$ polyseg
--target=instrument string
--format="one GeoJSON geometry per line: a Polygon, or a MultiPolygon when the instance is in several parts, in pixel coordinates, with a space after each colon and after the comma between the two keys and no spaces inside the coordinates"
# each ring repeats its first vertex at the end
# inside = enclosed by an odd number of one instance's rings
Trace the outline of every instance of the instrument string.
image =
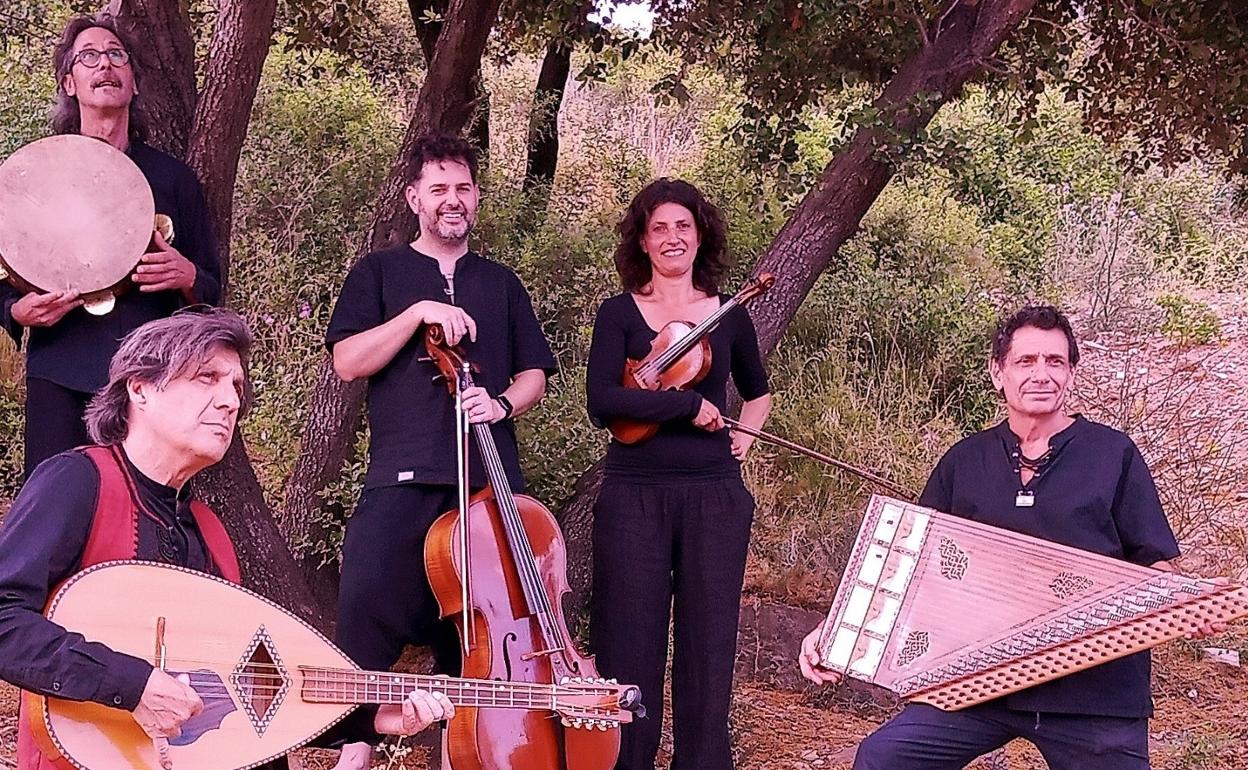
{"type": "MultiPolygon", "coordinates": [[[[412,684],[422,689],[439,690],[459,689],[465,690],[530,692],[540,696],[558,695],[575,696],[588,694],[615,695],[617,687],[587,683],[574,686],[505,680],[465,679],[428,675],[370,672],[357,670],[301,667],[296,670],[305,682],[314,677],[324,678],[343,683],[362,686],[397,684],[412,684]]],[[[223,675],[218,669],[231,669],[237,664],[230,660],[212,660],[200,658],[184,658],[171,655],[167,657],[171,670],[177,671],[184,666],[197,665],[212,669],[208,673],[225,678],[232,676],[246,677],[253,676],[259,679],[282,677],[292,678],[292,672],[272,664],[248,664],[245,669],[223,675]]],[[[188,671],[192,676],[206,672],[188,671]]],[[[282,685],[272,685],[273,689],[281,689],[282,685]]]]}
{"type": "MultiPolygon", "coordinates": [[[[1216,584],[1121,561],[1093,563],[1080,555],[1021,540],[1009,533],[980,523],[946,514],[933,513],[927,539],[939,536],[971,536],[962,545],[986,545],[995,553],[1010,553],[1011,561],[1003,565],[994,559],[993,569],[978,569],[976,579],[960,583],[956,594],[944,593],[936,597],[924,596],[925,603],[937,599],[945,613],[974,610],[983,601],[1000,601],[1003,596],[1020,603],[1035,604],[1068,614],[1083,611],[1095,616],[1106,611],[1121,610],[1131,589],[1159,578],[1172,587],[1191,584],[1206,593],[1217,589],[1216,584]],[[1046,565],[1046,572],[1066,569],[1076,575],[1099,581],[1095,591],[1080,600],[1061,599],[1047,581],[1027,581],[1021,565],[1027,562],[1046,565]]],[[[929,545],[921,559],[940,559],[929,545]]],[[[887,575],[881,575],[880,584],[887,581],[887,575]]]]}
{"type": "Polygon", "coordinates": [[[739,303],[738,295],[724,304],[710,316],[695,326],[678,340],[666,351],[658,356],[651,362],[640,368],[645,371],[647,377],[654,377],[665,371],[688,352],[703,336],[711,331],[719,322],[725,314],[739,303]]]}
{"type": "MultiPolygon", "coordinates": [[[[478,442],[482,447],[481,453],[494,489],[519,575],[533,610],[545,619],[551,615],[551,606],[537,566],[534,554],[513,496],[492,435],[488,427],[477,423],[478,442]]],[[[543,627],[543,636],[549,632],[543,627]]],[[[546,639],[548,644],[556,640],[546,639]]]]}

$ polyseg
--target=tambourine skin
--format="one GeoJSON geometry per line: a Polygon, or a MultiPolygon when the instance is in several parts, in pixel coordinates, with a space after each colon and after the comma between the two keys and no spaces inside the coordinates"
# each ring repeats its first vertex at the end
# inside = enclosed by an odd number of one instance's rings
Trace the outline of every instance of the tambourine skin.
{"type": "Polygon", "coordinates": [[[0,165],[0,250],[11,282],[20,289],[44,292],[74,290],[85,296],[116,292],[128,279],[152,240],[155,206],[152,190],[141,170],[124,154],[102,140],[76,135],[60,135],[37,140],[17,150],[0,165]]]}

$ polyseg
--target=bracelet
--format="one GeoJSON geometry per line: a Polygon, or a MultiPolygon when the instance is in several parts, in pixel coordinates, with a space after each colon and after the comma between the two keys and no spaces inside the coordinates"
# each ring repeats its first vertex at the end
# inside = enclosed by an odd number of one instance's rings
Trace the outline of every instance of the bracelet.
{"type": "Polygon", "coordinates": [[[514,411],[514,408],[512,404],[506,396],[501,394],[494,399],[503,407],[504,415],[502,419],[509,419],[514,411]]]}

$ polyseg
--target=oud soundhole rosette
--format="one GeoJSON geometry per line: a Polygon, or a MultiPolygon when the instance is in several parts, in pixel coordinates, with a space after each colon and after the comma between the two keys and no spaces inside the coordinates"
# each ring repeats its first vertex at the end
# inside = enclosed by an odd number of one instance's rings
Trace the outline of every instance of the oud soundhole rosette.
{"type": "Polygon", "coordinates": [[[262,625],[257,631],[243,656],[230,677],[236,695],[258,735],[262,736],[274,717],[290,687],[291,679],[266,629],[262,625]]]}

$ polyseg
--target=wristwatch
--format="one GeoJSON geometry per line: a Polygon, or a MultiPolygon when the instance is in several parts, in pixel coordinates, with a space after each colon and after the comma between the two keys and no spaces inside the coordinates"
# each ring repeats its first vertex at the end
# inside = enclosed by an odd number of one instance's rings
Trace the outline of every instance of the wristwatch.
{"type": "Polygon", "coordinates": [[[501,394],[494,399],[503,407],[504,415],[502,419],[506,419],[510,418],[514,410],[514,408],[512,404],[506,396],[501,394]]]}

